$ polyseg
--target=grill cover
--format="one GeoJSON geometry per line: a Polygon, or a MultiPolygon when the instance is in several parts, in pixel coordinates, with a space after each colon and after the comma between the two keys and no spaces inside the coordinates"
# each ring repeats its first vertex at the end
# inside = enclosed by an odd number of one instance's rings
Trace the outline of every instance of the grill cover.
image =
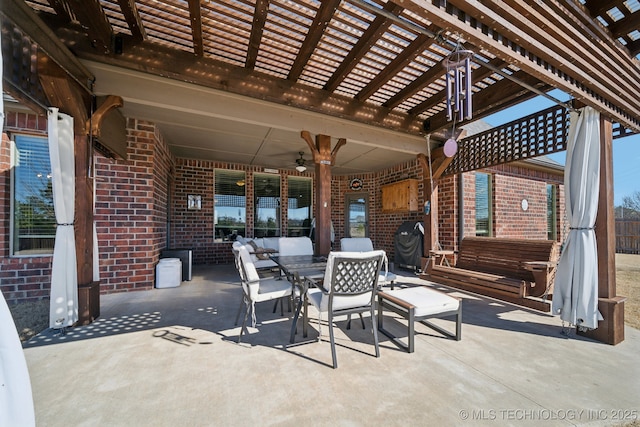
{"type": "Polygon", "coordinates": [[[423,229],[423,223],[418,221],[406,221],[397,229],[394,235],[394,262],[399,266],[416,270],[420,270],[421,266],[421,259],[423,255],[423,242],[424,238],[423,229]]]}

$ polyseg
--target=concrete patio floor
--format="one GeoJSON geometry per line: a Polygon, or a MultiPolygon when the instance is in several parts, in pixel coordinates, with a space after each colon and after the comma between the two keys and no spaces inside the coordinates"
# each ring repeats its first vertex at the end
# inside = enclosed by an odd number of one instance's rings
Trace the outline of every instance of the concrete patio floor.
{"type": "MultiPolygon", "coordinates": [[[[341,319],[336,330],[338,369],[331,369],[331,354],[326,321],[322,328],[322,340],[317,342],[317,317],[311,316],[309,341],[303,342],[299,332],[296,344],[288,344],[291,313],[272,313],[273,303],[257,304],[258,326],[237,345],[239,328],[233,325],[242,294],[237,275],[232,265],[194,266],[193,280],[178,287],[101,296],[101,317],[90,325],[71,329],[63,337],[48,330],[24,344],[31,379],[38,426],[203,426],[288,425],[387,426],[426,425],[512,425],[519,426],[622,425],[640,417],[640,331],[627,327],[624,342],[614,347],[564,332],[559,318],[433,284],[437,288],[463,298],[462,341],[444,338],[422,325],[417,325],[416,351],[410,355],[396,347],[386,336],[379,334],[381,357],[375,359],[371,331],[361,329],[358,321],[350,331],[341,319]]],[[[404,286],[428,284],[409,272],[397,271],[404,286]]],[[[392,313],[385,312],[385,326],[402,332],[401,324],[391,319],[392,313]]]]}

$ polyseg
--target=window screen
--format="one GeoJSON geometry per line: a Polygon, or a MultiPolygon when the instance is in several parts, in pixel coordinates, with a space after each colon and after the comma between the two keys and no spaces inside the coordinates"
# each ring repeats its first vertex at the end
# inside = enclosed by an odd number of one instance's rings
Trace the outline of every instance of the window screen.
{"type": "Polygon", "coordinates": [[[214,223],[216,236],[215,241],[224,241],[235,240],[237,235],[245,236],[246,222],[245,172],[222,170],[220,169],[215,171],[215,190],[214,223]]]}
{"type": "Polygon", "coordinates": [[[291,237],[300,236],[309,236],[310,230],[310,225],[312,214],[312,180],[306,178],[288,177],[288,224],[287,235],[291,237]]]}
{"type": "Polygon", "coordinates": [[[255,174],[254,179],[255,214],[254,229],[254,233],[255,237],[278,237],[282,234],[280,228],[281,220],[280,195],[280,175],[255,174]]]}
{"type": "Polygon", "coordinates": [[[33,255],[52,254],[55,240],[56,224],[53,201],[51,171],[47,138],[41,137],[21,135],[15,135],[14,141],[13,166],[12,242],[11,249],[13,255],[33,255]]]}
{"type": "Polygon", "coordinates": [[[556,227],[557,214],[556,205],[556,187],[552,184],[547,184],[547,231],[549,240],[556,240],[557,236],[556,227]]]}
{"type": "Polygon", "coordinates": [[[475,173],[475,186],[476,194],[475,198],[476,218],[476,236],[492,236],[492,218],[491,205],[492,200],[491,175],[483,173],[475,173]]]}

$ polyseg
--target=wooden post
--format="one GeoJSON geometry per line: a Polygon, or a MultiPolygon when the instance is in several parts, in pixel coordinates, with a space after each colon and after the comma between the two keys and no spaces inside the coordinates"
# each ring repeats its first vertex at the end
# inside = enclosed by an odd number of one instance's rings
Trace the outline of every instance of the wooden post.
{"type": "Polygon", "coordinates": [[[75,189],[75,210],[74,227],[77,263],[79,324],[89,324],[99,316],[99,283],[93,281],[93,180],[88,175],[92,155],[88,141],[88,134],[90,130],[87,126],[89,115],[90,96],[69,76],[56,63],[41,55],[38,59],[38,73],[45,94],[51,105],[58,107],[60,111],[72,116],[74,120],[75,189]]]}
{"type": "Polygon", "coordinates": [[[335,163],[335,158],[340,147],[347,143],[345,139],[340,139],[333,150],[331,148],[331,137],[327,135],[316,135],[315,145],[308,131],[302,131],[301,136],[307,143],[313,155],[313,159],[315,164],[316,186],[315,231],[315,253],[318,255],[328,255],[331,250],[331,214],[332,210],[331,199],[331,166],[335,163]]]}
{"type": "Polygon", "coordinates": [[[613,197],[613,175],[612,124],[610,119],[601,116],[600,127],[600,139],[601,153],[599,199],[597,218],[595,226],[598,254],[598,293],[599,299],[598,308],[605,320],[599,322],[597,329],[591,331],[578,333],[607,344],[616,345],[624,340],[624,305],[625,297],[616,296],[615,238],[615,217],[613,197]]]}
{"type": "MultiPolygon", "coordinates": [[[[453,161],[453,157],[445,157],[443,147],[437,147],[432,150],[430,154],[431,160],[431,166],[428,157],[421,153],[416,156],[423,170],[425,203],[429,203],[429,212],[424,212],[424,226],[423,271],[427,270],[424,264],[429,262],[431,255],[431,251],[440,250],[438,243],[439,239],[438,232],[438,214],[439,210],[438,203],[438,180],[446,169],[449,164],[453,161]]],[[[457,137],[463,137],[464,133],[460,132],[457,137]]]]}

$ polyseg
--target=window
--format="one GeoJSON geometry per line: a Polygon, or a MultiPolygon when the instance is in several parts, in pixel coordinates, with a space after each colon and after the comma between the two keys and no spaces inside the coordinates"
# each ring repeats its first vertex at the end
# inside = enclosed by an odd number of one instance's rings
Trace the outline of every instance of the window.
{"type": "Polygon", "coordinates": [[[476,219],[476,236],[483,236],[487,237],[492,235],[492,209],[491,211],[492,200],[491,175],[484,173],[475,173],[475,197],[476,219]]]}
{"type": "Polygon", "coordinates": [[[15,135],[13,156],[12,181],[11,254],[19,256],[42,255],[49,255],[53,253],[56,229],[56,222],[53,201],[51,171],[47,138],[23,135],[15,135]]]}
{"type": "Polygon", "coordinates": [[[268,174],[255,174],[254,179],[255,213],[254,228],[254,235],[256,238],[263,237],[280,237],[281,214],[280,199],[280,176],[268,174]]]}
{"type": "Polygon", "coordinates": [[[309,236],[310,232],[310,226],[312,214],[312,180],[306,178],[288,177],[288,219],[287,236],[291,237],[302,236],[309,236]]]}
{"type": "Polygon", "coordinates": [[[215,170],[215,200],[214,211],[215,241],[235,240],[237,235],[245,236],[246,220],[245,172],[222,170],[215,170]]]}
{"type": "Polygon", "coordinates": [[[557,240],[556,223],[557,219],[556,200],[556,189],[555,185],[551,184],[547,184],[547,235],[549,240],[557,240]]]}

